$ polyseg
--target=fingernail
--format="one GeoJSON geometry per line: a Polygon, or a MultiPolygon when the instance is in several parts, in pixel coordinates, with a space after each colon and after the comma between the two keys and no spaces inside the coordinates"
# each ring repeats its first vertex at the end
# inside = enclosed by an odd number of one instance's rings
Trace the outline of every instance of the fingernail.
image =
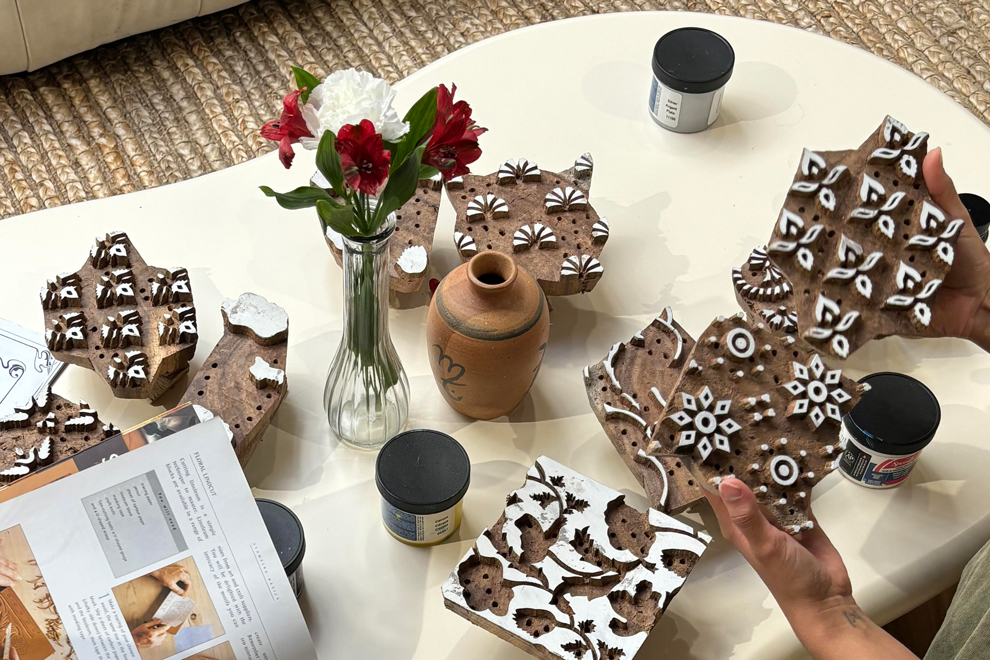
{"type": "Polygon", "coordinates": [[[719,489],[720,495],[724,501],[737,501],[743,496],[742,485],[737,479],[726,479],[721,482],[719,489]]]}

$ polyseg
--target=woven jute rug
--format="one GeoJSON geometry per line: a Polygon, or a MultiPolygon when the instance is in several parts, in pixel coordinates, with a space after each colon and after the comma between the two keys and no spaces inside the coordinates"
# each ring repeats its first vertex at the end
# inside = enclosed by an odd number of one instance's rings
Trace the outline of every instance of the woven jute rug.
{"type": "Polygon", "coordinates": [[[540,22],[593,13],[661,9],[712,12],[793,25],[853,44],[905,67],[959,102],[987,122],[990,116],[990,0],[709,0],[698,2],[630,0],[256,0],[240,7],[105,46],[29,74],[0,77],[0,217],[177,182],[251,159],[273,148],[257,134],[261,124],[279,113],[281,98],[289,89],[289,66],[298,63],[320,76],[342,67],[357,66],[394,82],[460,47],[499,33],[540,22]]]}

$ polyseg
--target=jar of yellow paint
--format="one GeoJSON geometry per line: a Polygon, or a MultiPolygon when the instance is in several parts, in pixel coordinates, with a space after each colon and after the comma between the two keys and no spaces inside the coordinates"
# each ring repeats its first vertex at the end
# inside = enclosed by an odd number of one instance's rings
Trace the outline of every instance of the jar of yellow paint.
{"type": "Polygon", "coordinates": [[[462,513],[462,501],[470,482],[470,461],[466,451],[458,442],[446,434],[429,430],[412,430],[395,436],[382,447],[376,461],[376,483],[381,496],[381,509],[384,526],[393,537],[406,544],[418,546],[429,546],[441,543],[454,534],[460,525],[462,513]]]}

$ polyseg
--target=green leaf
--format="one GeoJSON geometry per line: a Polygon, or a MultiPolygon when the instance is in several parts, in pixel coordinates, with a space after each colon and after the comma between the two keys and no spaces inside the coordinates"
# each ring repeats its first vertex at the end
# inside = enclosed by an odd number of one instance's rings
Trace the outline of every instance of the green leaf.
{"type": "Polygon", "coordinates": [[[286,209],[295,210],[314,207],[321,201],[331,202],[337,204],[325,190],[312,186],[303,186],[286,193],[279,193],[266,186],[261,186],[260,189],[267,197],[274,197],[280,206],[286,209]]]}
{"type": "Polygon", "coordinates": [[[402,119],[409,124],[409,131],[397,145],[392,154],[391,172],[395,171],[414,150],[431,130],[433,126],[437,109],[437,88],[434,87],[422,96],[410,109],[402,119]]]}
{"type": "Polygon", "coordinates": [[[316,165],[320,172],[330,183],[335,193],[340,197],[345,197],[347,192],[344,186],[344,178],[339,154],[335,148],[335,136],[332,131],[326,130],[320,140],[316,156],[316,165]]]}
{"type": "Polygon", "coordinates": [[[368,230],[373,232],[388,215],[397,210],[415,194],[420,177],[420,162],[425,146],[418,146],[392,174],[380,196],[374,216],[374,226],[368,230]]]}
{"type": "Polygon", "coordinates": [[[317,211],[325,232],[325,228],[328,227],[345,236],[353,236],[359,233],[354,226],[354,213],[353,208],[349,205],[341,205],[335,206],[322,200],[316,204],[317,211]]]}
{"type": "Polygon", "coordinates": [[[321,82],[316,77],[299,67],[293,66],[292,71],[294,75],[297,89],[301,89],[305,88],[305,90],[300,96],[301,102],[305,103],[308,99],[309,95],[312,91],[321,82]]]}
{"type": "Polygon", "coordinates": [[[419,180],[425,180],[430,179],[439,174],[439,170],[433,167],[426,165],[421,164],[419,171],[419,180]]]}

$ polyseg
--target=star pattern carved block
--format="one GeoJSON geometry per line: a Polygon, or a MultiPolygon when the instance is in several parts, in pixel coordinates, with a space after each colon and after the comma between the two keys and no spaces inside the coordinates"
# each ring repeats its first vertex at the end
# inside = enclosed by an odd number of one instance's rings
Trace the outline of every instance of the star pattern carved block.
{"type": "Polygon", "coordinates": [[[842,417],[855,406],[868,386],[860,385],[827,366],[819,353],[791,336],[771,333],[765,324],[749,325],[743,312],[731,318],[719,317],[701,334],[667,402],[662,418],[643,432],[652,439],[649,454],[679,455],[701,482],[716,485],[726,478],[739,478],[786,530],[794,534],[814,526],[807,516],[811,488],[827,474],[836,469],[842,446],[839,436],[842,417]]]}
{"type": "Polygon", "coordinates": [[[614,344],[603,361],[584,369],[584,381],[590,404],[610,441],[644,489],[653,508],[669,513],[678,513],[704,498],[702,487],[681,456],[675,453],[657,455],[649,452],[653,429],[662,416],[671,393],[696,342],[675,320],[671,308],[667,307],[650,325],[627,341],[614,344]]]}
{"type": "MultiPolygon", "coordinates": [[[[396,212],[396,228],[389,245],[390,251],[389,283],[391,291],[399,293],[412,293],[418,291],[427,275],[439,210],[443,184],[442,180],[438,174],[435,178],[420,180],[416,194],[396,212]]],[[[339,267],[342,262],[343,239],[340,234],[328,228],[324,237],[339,267]]],[[[310,180],[311,185],[325,190],[333,196],[331,184],[317,171],[310,180]]]]}
{"type": "Polygon", "coordinates": [[[871,339],[894,335],[930,335],[932,308],[936,295],[953,262],[955,247],[965,220],[951,217],[931,200],[921,167],[928,150],[928,134],[914,133],[889,115],[877,130],[856,150],[821,152],[805,150],[767,247],[768,255],[793,286],[800,336],[825,352],[843,359],[871,339]]]}
{"type": "Polygon", "coordinates": [[[536,163],[525,158],[508,160],[493,174],[458,177],[446,184],[447,195],[456,211],[454,243],[463,262],[481,252],[494,249],[511,257],[537,279],[547,296],[569,295],[591,291],[605,272],[599,258],[611,231],[608,220],[599,216],[588,201],[594,161],[589,153],[576,160],[574,166],[559,173],[540,170],[536,163]]]}
{"type": "Polygon", "coordinates": [[[157,400],[187,369],[198,342],[198,331],[189,275],[185,268],[161,268],[147,265],[124,232],[112,232],[96,241],[85,264],[77,273],[64,273],[47,282],[40,293],[44,314],[48,347],[59,360],[94,370],[104,378],[118,398],[157,400]]]}
{"type": "Polygon", "coordinates": [[[52,394],[49,386],[46,393],[17,406],[12,414],[0,419],[0,484],[8,484],[37,470],[65,459],[118,433],[117,429],[111,424],[101,422],[98,413],[85,402],[74,404],[59,396],[52,394]]]}
{"type": "Polygon", "coordinates": [[[441,587],[446,607],[541,660],[602,660],[634,657],[710,542],[710,537],[652,508],[644,513],[626,505],[623,495],[543,456],[528,472],[523,486],[507,496],[504,513],[492,527],[485,530],[441,587]]]}

